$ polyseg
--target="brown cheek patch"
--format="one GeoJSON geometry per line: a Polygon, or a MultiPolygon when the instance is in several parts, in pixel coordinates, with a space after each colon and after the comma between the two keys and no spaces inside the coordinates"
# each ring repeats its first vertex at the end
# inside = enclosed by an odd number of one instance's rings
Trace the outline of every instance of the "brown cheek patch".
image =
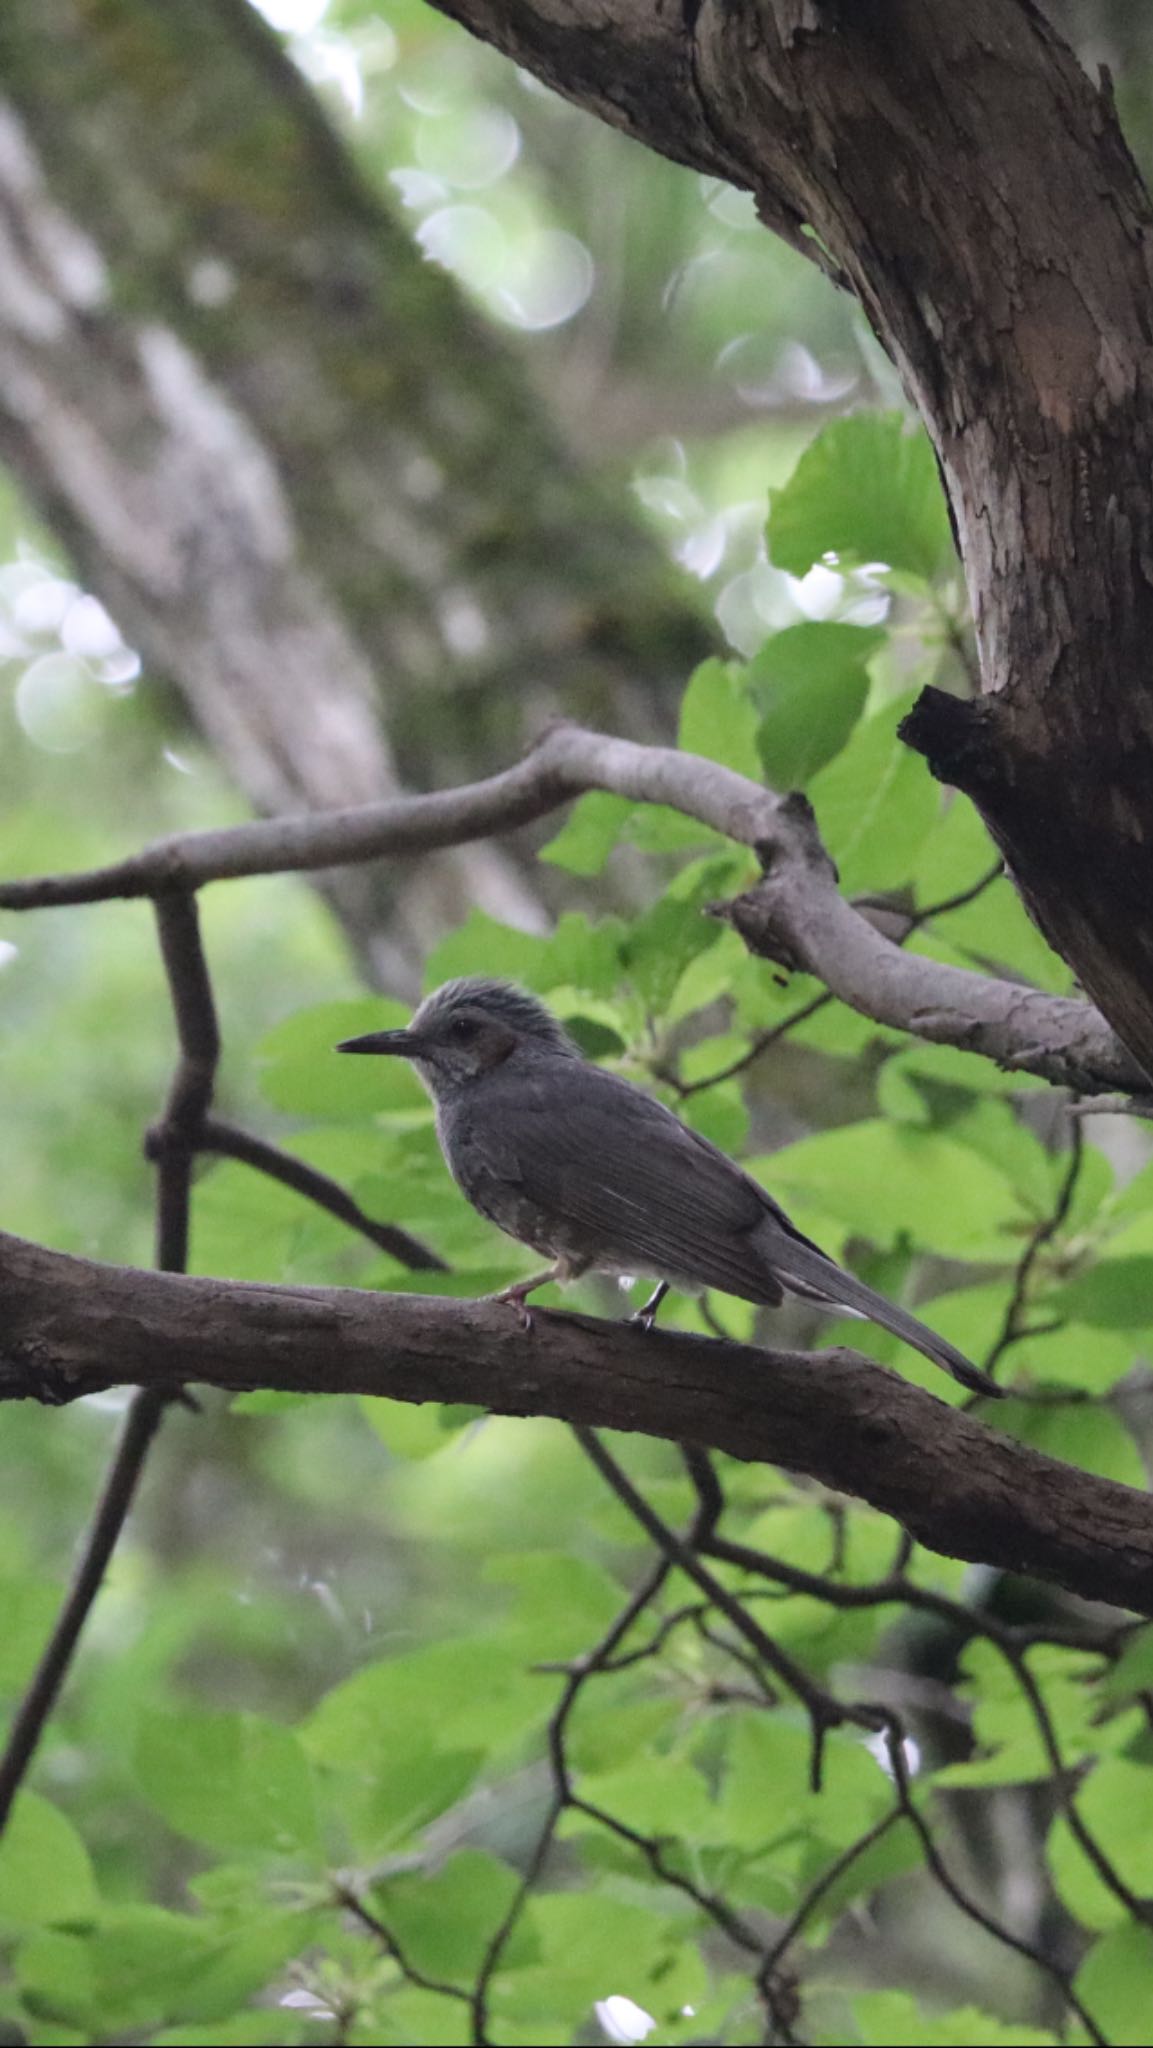
{"type": "Polygon", "coordinates": [[[510,1032],[492,1032],[490,1042],[482,1050],[481,1064],[482,1070],[487,1071],[493,1069],[503,1062],[511,1053],[517,1041],[515,1035],[510,1032]]]}

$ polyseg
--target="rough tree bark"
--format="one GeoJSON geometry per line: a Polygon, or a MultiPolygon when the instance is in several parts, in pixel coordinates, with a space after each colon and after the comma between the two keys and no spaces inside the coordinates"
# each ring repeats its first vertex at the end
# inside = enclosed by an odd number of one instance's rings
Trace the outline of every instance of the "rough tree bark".
{"type": "Polygon", "coordinates": [[[339,1289],[260,1286],[105,1266],[51,1252],[0,1232],[0,1398],[67,1399],[117,1383],[173,1390],[189,1379],[234,1391],[256,1387],[320,1393],[365,1393],[412,1401],[480,1402],[497,1413],[559,1416],[575,1423],[650,1434],[804,1471],[837,1490],[857,1494],[895,1516],[923,1543],[945,1553],[1047,1578],[1088,1597],[1153,1613],[1153,1514],[1146,1494],[1060,1463],[938,1400],[851,1350],[786,1353],[537,1310],[527,1335],[511,1327],[507,1305],[339,1289]]]}
{"type": "MultiPolygon", "coordinates": [[[[545,713],[564,705],[649,735],[712,636],[688,589],[626,509],[580,470],[532,394],[521,366],[378,203],[273,34],[243,0],[11,1],[0,13],[0,450],[146,662],[175,683],[237,783],[264,812],[356,803],[504,760],[545,713]]],[[[338,908],[363,950],[390,898],[383,873],[330,879],[338,908]]],[[[460,912],[492,855],[440,871],[442,913],[460,912]]]]}
{"type": "Polygon", "coordinates": [[[1153,291],[1153,215],[1106,90],[1090,81],[1031,0],[703,0],[677,9],[649,0],[433,0],[435,4],[575,100],[665,154],[754,191],[764,220],[856,292],[922,415],[938,453],[971,594],[985,694],[971,705],[927,691],[905,730],[938,775],[970,793],[1004,851],[1030,909],[1148,1073],[1153,1070],[1153,707],[1147,664],[1153,637],[1153,291]]]}

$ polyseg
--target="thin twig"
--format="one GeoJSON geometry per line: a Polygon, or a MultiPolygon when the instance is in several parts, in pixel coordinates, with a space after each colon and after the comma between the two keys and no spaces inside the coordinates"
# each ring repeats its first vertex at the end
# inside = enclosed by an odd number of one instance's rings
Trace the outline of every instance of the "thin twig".
{"type": "Polygon", "coordinates": [[[1011,1294],[998,1335],[983,1361],[985,1371],[991,1374],[1007,1351],[1031,1333],[1025,1324],[1030,1284],[1035,1266],[1042,1252],[1064,1225],[1074,1199],[1084,1156],[1084,1132],[1080,1121],[1074,1120],[1070,1126],[1070,1145],[1069,1158],[1053,1208],[1032,1231],[1016,1267],[1011,1294]]]}
{"type": "MultiPolygon", "coordinates": [[[[810,1718],[813,1738],[811,1782],[813,1791],[820,1791],[824,1741],[830,1730],[849,1721],[874,1731],[879,1725],[872,1711],[841,1702],[810,1678],[809,1674],[748,1614],[737,1598],[703,1565],[693,1549],[651,1507],[591,1429],[574,1428],[577,1441],[625,1507],[668,1559],[695,1582],[708,1599],[802,1703],[810,1718]]],[[[702,1550],[711,1547],[711,1533],[707,1528],[698,1540],[702,1550]]]]}
{"type": "MultiPolygon", "coordinates": [[[[554,1781],[552,1801],[517,1889],[489,1941],[470,1996],[473,2048],[486,2048],[489,2039],[488,2028],[489,1997],[492,1981],[546,1860],[567,1800],[554,1781]]],[[[667,1557],[660,1556],[593,1649],[571,1667],[549,1724],[550,1756],[563,1734],[585,1683],[595,1672],[605,1669],[615,1650],[659,1593],[673,1569],[667,1557]]]]}
{"type": "Polygon", "coordinates": [[[701,1542],[705,1554],[761,1575],[843,1610],[898,1604],[931,1613],[958,1629],[966,1639],[978,1637],[991,1642],[1009,1665],[1031,1709],[1050,1763],[1053,1792],[1075,1837],[1103,1883],[1141,1926],[1153,1925],[1153,1909],[1133,1891],[1097,1841],[1078,1810],[1051,1716],[1024,1654],[1031,1642],[1056,1643],[1090,1655],[1116,1655],[1116,1640],[1132,1631],[1112,1629],[1104,1640],[1057,1629],[1020,1631],[909,1580],[903,1572],[864,1586],[842,1584],[721,1536],[714,1530],[701,1542]]]}
{"type": "Polygon", "coordinates": [[[830,1005],[835,999],[826,991],[809,1000],[776,1024],[755,1035],[746,1051],[732,1062],[708,1075],[688,1083],[679,1082],[669,1071],[658,1071],[657,1076],[673,1087],[680,1099],[686,1099],[743,1073],[793,1030],[830,1005]]]}
{"type": "Polygon", "coordinates": [[[419,1988],[469,2005],[472,1995],[463,1988],[430,1976],[413,1964],[394,1934],[377,1914],[367,1906],[350,1884],[344,1882],[335,1884],[333,1895],[337,1903],[354,1917],[377,1940],[384,1951],[397,1965],[403,1977],[419,1988]]]}
{"type": "MultiPolygon", "coordinates": [[[[165,1272],[184,1272],[187,1268],[191,1177],[196,1144],[211,1100],[220,1046],[211,982],[201,942],[195,897],[173,890],[156,897],[156,919],[181,1054],[161,1118],[149,1133],[145,1149],[156,1164],[156,1263],[165,1272]]],[[[145,1387],[135,1395],[92,1522],[76,1574],[37,1669],[18,1710],[0,1766],[0,1827],[2,1831],[68,1672],[128,1514],[166,1406],[181,1397],[180,1389],[145,1387]]]]}
{"type": "Polygon", "coordinates": [[[898,1803],[835,1858],[807,1890],[794,1912],[767,1952],[765,1960],[768,1967],[775,1969],[826,1894],[865,1852],[885,1835],[903,1815],[903,1807],[898,1803]]]}
{"type": "Polygon", "coordinates": [[[1051,1978],[1098,2048],[1109,2048],[1108,2040],[1076,1993],[1071,1975],[1027,1940],[1013,1933],[971,1897],[951,1874],[938,1849],[930,1829],[914,1799],[903,1748],[903,1731],[895,1717],[888,1717],[884,1740],[901,1810],[917,1833],[926,1866],[938,1885],[960,1910],[1001,1944],[1015,1951],[1051,1978]]]}
{"type": "Polygon", "coordinates": [[[146,1136],[145,1151],[157,1168],[157,1267],[166,1272],[183,1272],[187,1270],[191,1186],[195,1151],[211,1101],[220,1051],[220,1038],[209,974],[202,946],[195,897],[182,891],[167,891],[155,899],[156,920],[178,1036],[180,1057],[163,1111],[146,1136]]]}
{"type": "Polygon", "coordinates": [[[168,1397],[147,1388],[134,1397],[88,1533],[76,1573],[35,1673],[17,1711],[0,1764],[0,1832],[6,1826],[14,1798],[28,1770],[78,1646],[80,1637],[129,1511],[151,1445],[168,1397]]]}
{"type": "Polygon", "coordinates": [[[448,1261],[401,1227],[372,1218],[338,1182],[272,1143],[218,1118],[208,1118],[200,1126],[196,1150],[236,1159],[301,1194],[342,1221],[411,1270],[448,1271],[448,1261]]]}

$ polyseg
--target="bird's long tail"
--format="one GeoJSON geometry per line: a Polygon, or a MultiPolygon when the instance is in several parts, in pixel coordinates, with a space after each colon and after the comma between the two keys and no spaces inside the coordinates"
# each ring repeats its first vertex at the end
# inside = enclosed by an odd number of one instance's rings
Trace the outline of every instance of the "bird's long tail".
{"type": "Polygon", "coordinates": [[[909,1312],[892,1303],[803,1240],[776,1236],[772,1248],[773,1273],[788,1290],[807,1299],[856,1312],[902,1339],[972,1391],[1001,1398],[1006,1391],[955,1348],[909,1312]]]}

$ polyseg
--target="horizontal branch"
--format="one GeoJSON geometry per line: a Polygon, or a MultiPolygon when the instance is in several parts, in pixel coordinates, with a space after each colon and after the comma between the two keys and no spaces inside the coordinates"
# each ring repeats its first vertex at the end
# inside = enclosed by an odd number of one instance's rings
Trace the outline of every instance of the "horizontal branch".
{"type": "Polygon", "coordinates": [[[1099,1013],[1084,1000],[1062,998],[905,952],[841,896],[805,799],[780,796],[727,767],[678,750],[640,745],[557,722],[518,765],[472,785],[315,815],[285,817],[169,837],[114,865],[69,875],[35,877],[0,884],[0,909],[19,910],[154,895],[232,878],[416,855],[524,826],[593,789],[673,808],[757,852],[765,875],[756,888],[721,910],[752,950],[812,973],[838,998],[875,1021],[937,1043],[954,1045],[1086,1094],[1143,1091],[1146,1080],[1099,1013]]]}
{"type": "Polygon", "coordinates": [[[196,1381],[232,1391],[267,1388],[307,1393],[384,1395],[408,1402],[477,1403],[501,1414],[556,1417],[580,1425],[639,1432],[779,1465],[871,1502],[936,1551],[1053,1581],[1083,1595],[1153,1615],[1153,1503],[1146,1494],[1066,1466],[987,1427],[851,1350],[838,1348],[813,1355],[771,1350],[537,1310],[531,1332],[522,1334],[505,1305],[351,1290],[252,1285],[98,1265],[0,1234],[0,1398],[66,1399],[121,1382],[166,1389],[196,1381]]]}

